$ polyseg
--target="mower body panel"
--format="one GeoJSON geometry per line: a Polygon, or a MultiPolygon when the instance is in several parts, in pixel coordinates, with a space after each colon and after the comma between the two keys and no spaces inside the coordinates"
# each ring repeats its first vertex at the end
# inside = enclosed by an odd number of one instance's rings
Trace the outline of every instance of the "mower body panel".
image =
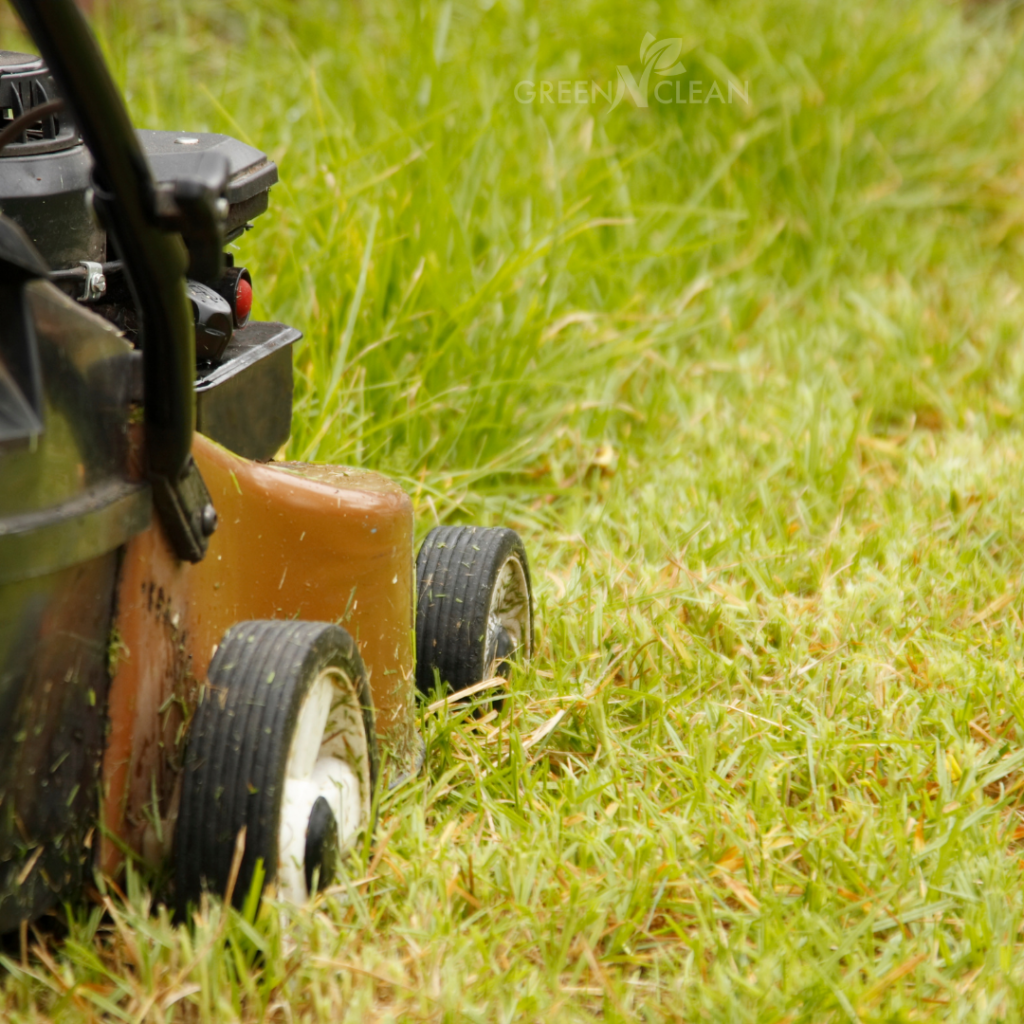
{"type": "Polygon", "coordinates": [[[369,674],[379,739],[392,775],[415,768],[421,749],[415,722],[413,651],[413,519],[411,501],[398,485],[377,473],[342,467],[287,463],[265,465],[242,459],[197,433],[192,451],[218,511],[219,525],[203,561],[194,565],[176,560],[157,525],[129,541],[121,570],[115,627],[120,648],[109,697],[110,733],[104,765],[104,841],[102,865],[114,871],[127,847],[156,864],[168,850],[176,819],[177,789],[188,722],[196,706],[210,661],[227,629],[241,620],[295,618],[339,623],[353,635],[369,674]]]}
{"type": "Polygon", "coordinates": [[[91,863],[101,763],[105,741],[109,643],[120,546],[152,522],[149,488],[126,476],[129,408],[126,400],[130,347],[106,321],[82,309],[44,280],[15,280],[0,287],[0,379],[7,409],[21,408],[22,417],[8,416],[0,446],[0,721],[5,722],[0,734],[0,933],[44,911],[81,880],[91,863]]]}

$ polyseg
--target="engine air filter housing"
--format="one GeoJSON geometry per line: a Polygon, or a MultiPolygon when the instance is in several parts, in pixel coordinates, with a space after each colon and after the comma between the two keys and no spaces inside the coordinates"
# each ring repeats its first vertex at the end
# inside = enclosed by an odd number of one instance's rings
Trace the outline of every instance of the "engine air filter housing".
{"type": "MultiPolygon", "coordinates": [[[[55,83],[40,57],[17,52],[0,50],[0,131],[24,113],[59,98],[55,83]]],[[[9,157],[54,152],[71,148],[81,140],[69,110],[62,110],[43,117],[37,122],[29,124],[16,140],[8,144],[0,155],[9,157]]]]}
{"type": "MultiPolygon", "coordinates": [[[[24,131],[0,150],[0,211],[21,225],[52,270],[77,265],[80,260],[102,261],[105,257],[105,236],[86,205],[86,192],[90,184],[91,160],[67,107],[28,124],[24,131]]],[[[54,81],[40,57],[9,51],[0,51],[0,130],[25,113],[59,98],[54,81]]]]}

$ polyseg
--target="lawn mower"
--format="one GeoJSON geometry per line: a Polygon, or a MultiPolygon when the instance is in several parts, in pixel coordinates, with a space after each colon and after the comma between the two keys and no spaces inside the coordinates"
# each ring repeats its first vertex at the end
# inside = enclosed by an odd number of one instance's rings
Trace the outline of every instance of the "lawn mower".
{"type": "Polygon", "coordinates": [[[358,837],[372,831],[376,792],[420,770],[424,747],[417,728],[416,694],[465,688],[509,673],[510,662],[530,658],[533,637],[530,573],[522,542],[513,530],[441,525],[429,532],[413,565],[413,504],[394,481],[364,469],[273,461],[291,433],[293,327],[250,319],[255,281],[225,250],[265,211],[278,168],[261,152],[228,136],[200,132],[135,130],[87,23],[71,0],[13,1],[41,56],[0,51],[0,720],[0,933],[73,899],[96,869],[112,877],[129,857],[166,866],[172,903],[186,912],[206,891],[240,901],[253,889],[302,903],[329,881],[358,837]]]}

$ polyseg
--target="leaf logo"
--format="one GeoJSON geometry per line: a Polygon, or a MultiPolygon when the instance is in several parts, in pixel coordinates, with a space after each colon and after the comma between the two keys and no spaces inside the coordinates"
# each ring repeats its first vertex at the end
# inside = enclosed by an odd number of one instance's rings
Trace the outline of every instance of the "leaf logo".
{"type": "MultiPolygon", "coordinates": [[[[674,76],[684,73],[686,69],[678,60],[682,50],[683,42],[681,38],[671,38],[658,41],[652,33],[646,33],[640,45],[640,61],[646,65],[649,61],[653,63],[653,69],[659,74],[665,76],[674,76]]],[[[645,65],[645,75],[649,69],[645,65]]]]}
{"type": "Polygon", "coordinates": [[[684,73],[686,69],[678,59],[681,55],[683,42],[681,38],[658,39],[648,31],[643,38],[640,48],[640,57],[644,67],[640,81],[638,84],[628,66],[618,66],[618,85],[614,101],[609,109],[613,110],[619,105],[627,90],[637,107],[646,108],[650,75],[652,71],[662,76],[676,76],[684,73]]]}

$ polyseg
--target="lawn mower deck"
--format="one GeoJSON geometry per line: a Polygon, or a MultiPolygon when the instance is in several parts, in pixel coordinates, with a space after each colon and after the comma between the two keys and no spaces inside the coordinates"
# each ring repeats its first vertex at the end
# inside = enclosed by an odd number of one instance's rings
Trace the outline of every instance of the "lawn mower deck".
{"type": "Polygon", "coordinates": [[[109,695],[110,732],[104,762],[104,868],[113,873],[120,860],[122,842],[156,865],[169,854],[180,791],[185,717],[192,712],[220,640],[233,624],[248,620],[297,619],[340,623],[356,641],[370,680],[378,740],[395,778],[417,770],[422,759],[422,742],[416,729],[413,653],[413,521],[411,501],[398,485],[377,473],[335,466],[288,463],[267,465],[243,459],[197,434],[192,451],[218,511],[219,526],[201,563],[177,560],[162,532],[153,525],[128,541],[120,571],[113,629],[115,669],[109,695]]]}

